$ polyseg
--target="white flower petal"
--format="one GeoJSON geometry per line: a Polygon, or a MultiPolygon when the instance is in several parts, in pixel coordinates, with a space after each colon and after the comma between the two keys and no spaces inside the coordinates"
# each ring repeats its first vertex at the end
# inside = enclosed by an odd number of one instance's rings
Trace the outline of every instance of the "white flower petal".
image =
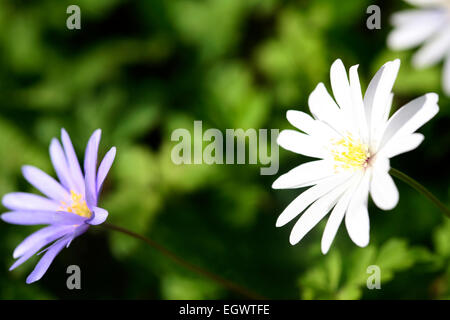
{"type": "Polygon", "coordinates": [[[361,247],[367,246],[369,242],[370,232],[370,225],[367,207],[367,203],[369,191],[370,173],[368,168],[362,179],[360,184],[353,195],[348,208],[345,218],[345,224],[349,235],[352,241],[357,245],[361,247]]]}
{"type": "Polygon", "coordinates": [[[425,44],[413,57],[412,62],[417,68],[421,68],[431,66],[442,60],[446,55],[450,48],[450,25],[438,32],[438,33],[425,43],[425,44]]]}
{"type": "Polygon", "coordinates": [[[449,97],[450,95],[450,53],[446,58],[444,63],[443,76],[443,85],[444,91],[449,97]]]}
{"type": "Polygon", "coordinates": [[[442,28],[446,20],[446,15],[444,10],[425,10],[421,16],[416,16],[407,23],[405,23],[405,17],[398,18],[394,16],[393,20],[402,21],[402,24],[391,32],[388,36],[387,42],[389,47],[394,50],[400,50],[412,48],[422,43],[436,32],[442,28]]]}
{"type": "Polygon", "coordinates": [[[297,167],[282,175],[273,183],[272,188],[277,189],[284,189],[297,188],[309,186],[317,183],[321,180],[334,174],[334,170],[333,165],[329,161],[323,160],[318,160],[305,163],[297,167]]]}
{"type": "Polygon", "coordinates": [[[316,119],[322,124],[321,129],[317,129],[319,130],[322,136],[325,132],[325,126],[328,127],[328,131],[333,131],[333,135],[341,135],[347,131],[348,125],[347,126],[348,120],[344,116],[341,110],[333,99],[328,92],[323,83],[319,83],[315,89],[309,96],[308,101],[309,109],[314,117],[316,119]]]}
{"type": "Polygon", "coordinates": [[[433,117],[438,112],[439,108],[437,104],[438,100],[438,95],[434,93],[429,93],[410,102],[401,108],[389,119],[381,141],[380,148],[387,147],[390,141],[395,141],[394,138],[400,136],[405,136],[413,133],[419,128],[433,117]]]}
{"type": "Polygon", "coordinates": [[[359,65],[356,65],[351,67],[349,72],[350,76],[350,85],[352,97],[353,104],[352,105],[353,112],[352,113],[354,116],[355,126],[358,128],[359,134],[363,141],[367,143],[368,141],[368,129],[367,122],[365,114],[364,105],[361,89],[359,78],[357,70],[359,65]]]}
{"type": "Polygon", "coordinates": [[[373,200],[377,207],[383,210],[390,210],[394,208],[397,204],[399,200],[399,193],[397,188],[392,178],[387,171],[374,169],[372,175],[370,187],[370,193],[373,200]]]}
{"type": "Polygon", "coordinates": [[[440,10],[418,9],[408,9],[393,14],[390,18],[391,24],[395,27],[400,27],[409,24],[414,24],[418,21],[434,20],[437,15],[441,16],[440,10]]]}
{"type": "Polygon", "coordinates": [[[330,117],[330,113],[333,115],[337,114],[340,110],[339,107],[328,92],[324,84],[323,83],[319,83],[309,96],[308,103],[311,112],[317,119],[325,121],[330,117]]]}
{"type": "Polygon", "coordinates": [[[371,145],[377,145],[383,130],[390,110],[392,94],[392,89],[398,73],[400,65],[400,59],[385,63],[376,74],[370,83],[366,92],[364,99],[366,117],[369,124],[369,129],[371,145]]]}
{"type": "Polygon", "coordinates": [[[406,0],[404,1],[409,3],[409,4],[421,7],[433,6],[438,5],[444,5],[448,4],[447,0],[406,0]]]}
{"type": "Polygon", "coordinates": [[[315,121],[311,116],[303,112],[295,110],[288,110],[286,114],[287,120],[295,127],[309,135],[314,131],[315,121]]]}
{"type": "MultiPolygon", "coordinates": [[[[327,145],[331,139],[335,139],[340,137],[341,135],[338,131],[328,124],[320,120],[316,120],[307,114],[301,111],[289,110],[287,113],[287,118],[290,123],[300,130],[304,132],[314,139],[318,142],[324,144],[322,145],[327,145]]],[[[338,107],[336,106],[336,107],[338,111],[338,107]]]]}
{"type": "Polygon", "coordinates": [[[297,198],[292,201],[280,215],[277,220],[276,225],[278,228],[288,223],[302,212],[312,203],[330,191],[343,183],[349,179],[349,174],[343,174],[339,174],[323,180],[323,181],[300,194],[297,198]]]}
{"type": "Polygon", "coordinates": [[[290,235],[290,243],[293,245],[297,244],[311,229],[324,218],[337,202],[342,195],[345,191],[348,186],[348,182],[334,189],[319,199],[310,206],[303,214],[296,223],[293,228],[290,235]]]}
{"type": "Polygon", "coordinates": [[[351,113],[352,107],[352,98],[350,86],[345,67],[340,59],[337,59],[332,65],[330,71],[330,77],[333,94],[337,103],[341,109],[345,111],[347,115],[351,113]]]}
{"type": "Polygon", "coordinates": [[[340,199],[330,214],[324,231],[322,236],[321,247],[322,254],[326,254],[329,250],[332,243],[337,233],[339,227],[344,217],[348,207],[350,201],[353,194],[355,190],[355,186],[348,189],[340,199]]]}
{"type": "Polygon", "coordinates": [[[323,158],[325,155],[323,146],[321,145],[314,139],[312,137],[294,130],[282,130],[277,139],[277,143],[282,147],[287,150],[300,154],[311,157],[319,158],[323,158]]]}
{"type": "Polygon", "coordinates": [[[398,137],[396,139],[391,141],[387,146],[388,147],[383,148],[381,152],[383,156],[388,157],[386,158],[391,158],[398,155],[415,149],[421,144],[424,139],[423,135],[419,133],[416,133],[398,137]]]}
{"type": "Polygon", "coordinates": [[[392,106],[394,95],[395,94],[391,92],[389,96],[387,105],[388,105],[387,111],[385,117],[386,121],[388,119],[392,106]]]}

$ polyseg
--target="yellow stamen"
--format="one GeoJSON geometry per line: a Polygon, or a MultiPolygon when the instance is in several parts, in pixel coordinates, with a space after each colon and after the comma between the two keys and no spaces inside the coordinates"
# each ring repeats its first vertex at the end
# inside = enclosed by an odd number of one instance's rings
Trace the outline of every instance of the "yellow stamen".
{"type": "Polygon", "coordinates": [[[87,205],[85,200],[82,199],[82,195],[78,194],[72,190],[71,191],[71,200],[72,202],[70,206],[65,201],[61,201],[61,206],[62,204],[61,210],[68,212],[77,214],[78,215],[84,217],[89,218],[93,215],[92,214],[87,205]]]}
{"type": "Polygon", "coordinates": [[[370,154],[368,146],[359,140],[355,140],[350,134],[346,137],[332,142],[333,147],[331,151],[335,163],[334,168],[335,170],[342,169],[361,169],[367,167],[368,161],[370,157],[370,154]]]}

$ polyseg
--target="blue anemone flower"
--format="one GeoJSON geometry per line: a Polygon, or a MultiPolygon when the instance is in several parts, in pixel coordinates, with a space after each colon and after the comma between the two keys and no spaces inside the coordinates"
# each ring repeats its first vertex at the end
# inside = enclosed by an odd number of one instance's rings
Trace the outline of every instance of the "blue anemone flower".
{"type": "Polygon", "coordinates": [[[6,194],[2,200],[3,205],[11,211],[1,215],[1,219],[8,223],[19,225],[49,225],[33,233],[17,246],[12,256],[17,259],[11,267],[10,271],[19,266],[44,248],[43,255],[33,271],[26,280],[28,284],[39,280],[45,274],[55,257],[64,247],[68,247],[73,239],[87,231],[91,225],[98,225],[104,222],[109,214],[105,209],[97,207],[99,193],[115,158],[116,148],[111,148],[107,153],[97,169],[97,157],[101,134],[101,129],[96,130],[89,139],[86,149],[84,163],[84,174],[83,174],[71,141],[66,131],[62,128],[61,133],[62,145],[55,137],[50,143],[50,157],[58,178],[59,182],[38,168],[31,166],[24,166],[22,170],[24,178],[45,196],[19,192],[6,194]]]}

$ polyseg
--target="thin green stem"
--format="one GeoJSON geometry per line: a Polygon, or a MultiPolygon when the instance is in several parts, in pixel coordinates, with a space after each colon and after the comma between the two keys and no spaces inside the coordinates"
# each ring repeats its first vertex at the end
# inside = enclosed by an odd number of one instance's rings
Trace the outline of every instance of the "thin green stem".
{"type": "Polygon", "coordinates": [[[235,283],[225,279],[219,276],[187,261],[181,258],[165,247],[151,239],[121,227],[108,223],[104,223],[100,225],[108,229],[122,233],[140,240],[144,242],[161,253],[174,262],[185,268],[190,270],[212,280],[227,289],[237,293],[243,297],[255,300],[265,300],[266,298],[247,289],[235,283]]]}
{"type": "Polygon", "coordinates": [[[415,180],[404,173],[396,169],[392,168],[391,167],[390,172],[391,174],[409,185],[416,190],[421,193],[437,206],[446,216],[450,218],[450,210],[435,196],[427,189],[421,184],[415,180]]]}

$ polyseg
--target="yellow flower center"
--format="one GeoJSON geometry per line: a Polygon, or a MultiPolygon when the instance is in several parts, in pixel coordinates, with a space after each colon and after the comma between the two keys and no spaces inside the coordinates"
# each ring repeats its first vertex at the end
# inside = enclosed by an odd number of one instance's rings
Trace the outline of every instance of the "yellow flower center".
{"type": "Polygon", "coordinates": [[[350,134],[345,138],[339,139],[332,142],[333,147],[331,151],[333,159],[335,163],[334,168],[335,170],[342,169],[361,169],[367,167],[370,156],[369,147],[365,144],[359,140],[355,140],[350,134]]]}
{"type": "Polygon", "coordinates": [[[62,205],[61,210],[68,212],[77,214],[78,215],[84,217],[89,218],[93,215],[92,214],[87,205],[85,200],[82,199],[82,195],[78,194],[72,190],[71,191],[71,205],[69,205],[64,201],[61,202],[62,205]]]}

